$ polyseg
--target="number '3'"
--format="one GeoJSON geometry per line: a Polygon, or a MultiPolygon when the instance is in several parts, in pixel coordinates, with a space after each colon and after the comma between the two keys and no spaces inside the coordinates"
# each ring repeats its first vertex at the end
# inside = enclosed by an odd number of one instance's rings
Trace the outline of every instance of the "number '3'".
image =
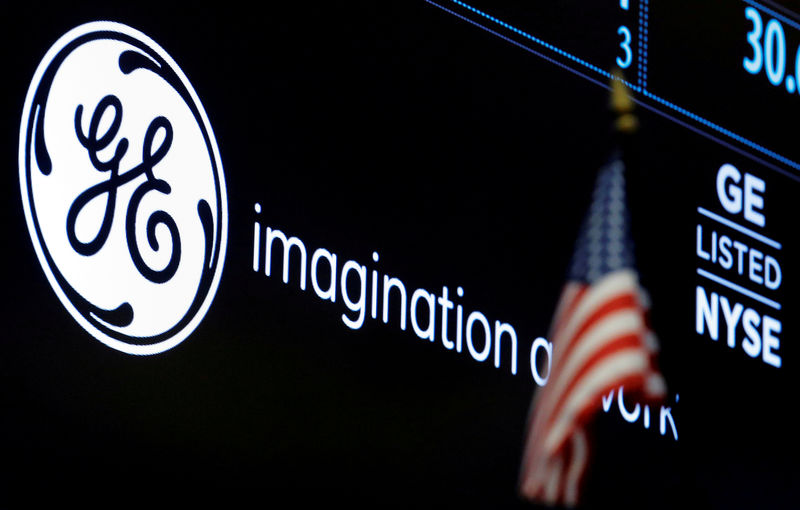
{"type": "Polygon", "coordinates": [[[633,54],[630,46],[631,40],[631,34],[628,28],[624,26],[620,26],[617,32],[618,35],[622,35],[625,39],[619,44],[625,55],[623,60],[619,55],[616,59],[617,65],[622,69],[628,68],[632,62],[633,54]]]}
{"type": "Polygon", "coordinates": [[[763,55],[760,40],[763,28],[761,17],[757,10],[751,7],[746,7],[745,12],[746,18],[752,21],[753,29],[747,35],[747,39],[753,49],[753,55],[752,59],[745,57],[743,61],[744,68],[751,74],[757,74],[761,69],[763,62],[763,55]]]}

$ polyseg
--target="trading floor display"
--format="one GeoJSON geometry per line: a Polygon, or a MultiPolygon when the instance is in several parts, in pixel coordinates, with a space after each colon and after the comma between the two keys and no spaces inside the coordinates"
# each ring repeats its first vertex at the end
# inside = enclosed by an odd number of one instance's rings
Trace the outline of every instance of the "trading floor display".
{"type": "Polygon", "coordinates": [[[793,235],[800,187],[800,151],[793,115],[800,110],[800,16],[788,2],[651,0],[537,2],[418,0],[411,1],[236,5],[188,8],[161,2],[19,5],[2,18],[3,91],[0,136],[6,271],[0,375],[2,401],[0,505],[9,508],[74,501],[90,506],[121,504],[333,504],[376,507],[392,503],[486,507],[671,508],[691,502],[705,508],[791,508],[796,506],[800,445],[790,404],[798,383],[799,244],[793,235]]]}

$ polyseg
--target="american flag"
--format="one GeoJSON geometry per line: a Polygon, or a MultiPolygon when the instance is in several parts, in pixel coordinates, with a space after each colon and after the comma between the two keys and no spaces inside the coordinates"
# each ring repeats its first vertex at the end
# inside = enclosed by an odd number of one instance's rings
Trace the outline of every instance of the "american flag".
{"type": "Polygon", "coordinates": [[[599,171],[590,207],[579,234],[568,277],[553,319],[550,336],[553,346],[553,358],[547,384],[536,392],[531,409],[520,475],[520,492],[522,497],[544,504],[574,506],[579,502],[581,485],[590,457],[590,444],[587,433],[590,423],[600,408],[602,396],[623,384],[626,394],[637,395],[642,399],[655,400],[665,397],[666,385],[655,364],[657,340],[647,324],[647,298],[640,286],[635,268],[625,189],[624,162],[617,156],[599,171]]]}

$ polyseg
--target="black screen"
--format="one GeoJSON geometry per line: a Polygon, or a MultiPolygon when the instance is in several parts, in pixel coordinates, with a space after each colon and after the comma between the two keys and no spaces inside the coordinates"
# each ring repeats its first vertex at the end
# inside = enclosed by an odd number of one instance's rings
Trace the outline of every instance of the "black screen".
{"type": "MultiPolygon", "coordinates": [[[[543,388],[532,375],[530,353],[536,337],[547,338],[596,186],[595,175],[611,161],[624,161],[630,231],[638,277],[650,297],[649,323],[658,340],[657,366],[666,383],[666,394],[630,423],[621,414],[616,392],[587,425],[592,451],[580,493],[582,507],[670,508],[690,502],[711,508],[777,508],[795,505],[798,443],[791,401],[797,378],[796,260],[800,247],[792,236],[800,170],[793,115],[800,103],[795,74],[800,17],[770,2],[578,2],[328,2],[190,7],[151,2],[12,5],[3,16],[2,184],[6,256],[2,346],[2,506],[77,500],[95,506],[133,501],[158,505],[215,502],[291,506],[315,502],[377,507],[397,500],[417,505],[438,502],[495,507],[528,505],[517,490],[532,399],[543,388]],[[211,305],[183,341],[159,354],[131,355],[104,344],[67,309],[42,266],[26,216],[20,157],[30,114],[24,107],[33,78],[51,46],[73,27],[102,20],[124,24],[152,38],[181,68],[207,115],[222,163],[227,209],[227,243],[211,305]],[[621,67],[639,128],[623,136],[616,127],[620,114],[609,107],[612,69],[621,67]],[[473,343],[450,349],[440,338],[443,286],[453,302],[449,338],[454,339],[456,306],[473,327],[473,343]],[[311,257],[320,248],[338,257],[335,299],[324,299],[312,284],[311,257]],[[403,282],[407,306],[401,311],[399,290],[391,290],[386,322],[382,302],[370,303],[373,280],[385,292],[386,276],[403,282]],[[502,324],[514,326],[516,361],[507,336],[498,351],[494,336],[502,324]],[[265,268],[267,228],[286,237],[272,242],[271,274],[265,268]],[[306,249],[305,267],[298,248],[280,249],[294,236],[306,249]],[[411,301],[418,288],[418,322],[412,325],[411,301]],[[720,252],[723,235],[729,239],[730,267],[720,252]],[[433,341],[418,334],[435,318],[433,341]],[[341,280],[346,261],[354,262],[343,285],[341,280]],[[728,343],[728,321],[734,322],[732,346],[728,343]]],[[[318,261],[318,286],[330,285],[329,259],[318,261]]],[[[628,413],[640,402],[630,395],[623,402],[628,413]]],[[[131,138],[130,151],[142,161],[142,150],[131,138]]],[[[61,134],[45,132],[51,146],[61,134]]]]}

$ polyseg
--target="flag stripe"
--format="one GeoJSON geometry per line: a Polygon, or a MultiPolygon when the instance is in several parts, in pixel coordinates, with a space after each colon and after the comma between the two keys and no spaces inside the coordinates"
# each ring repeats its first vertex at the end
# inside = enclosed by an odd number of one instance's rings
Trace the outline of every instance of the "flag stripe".
{"type": "Polygon", "coordinates": [[[570,463],[565,480],[564,501],[567,506],[575,506],[578,501],[578,496],[579,486],[588,461],[588,442],[584,429],[577,429],[571,437],[571,454],[570,463]]]}
{"type": "MultiPolygon", "coordinates": [[[[562,304],[570,308],[570,318],[564,321],[566,331],[573,336],[575,330],[581,328],[582,322],[598,307],[602,308],[604,300],[618,293],[625,293],[631,281],[627,270],[610,275],[597,284],[594,289],[588,291],[586,285],[568,284],[565,289],[566,299],[562,299],[562,304]]],[[[565,350],[569,350],[569,346],[572,342],[565,338],[564,333],[557,328],[552,336],[554,347],[554,358],[551,368],[551,374],[559,374],[562,357],[558,354],[565,350]]],[[[539,414],[547,414],[546,410],[553,405],[546,402],[537,402],[542,398],[542,393],[536,393],[533,409],[544,405],[544,410],[537,410],[539,414]]],[[[556,390],[550,390],[544,394],[550,395],[550,399],[558,398],[561,392],[556,390]]]]}
{"type": "Polygon", "coordinates": [[[569,394],[565,404],[556,417],[552,419],[550,430],[544,441],[544,452],[553,452],[556,446],[560,444],[581,411],[592,404],[600,405],[600,397],[620,382],[621,379],[632,376],[641,377],[642,373],[646,372],[649,365],[649,359],[640,349],[633,347],[617,352],[594,365],[569,394]]]}
{"type": "Polygon", "coordinates": [[[628,309],[624,309],[613,313],[602,319],[595,321],[593,327],[585,331],[579,339],[580,343],[569,358],[564,362],[565,366],[561,367],[559,371],[554,370],[549,382],[547,395],[539,405],[538,411],[540,418],[545,418],[551,414],[558,401],[564,394],[568,387],[569,382],[574,379],[580,370],[591,356],[594,351],[603,347],[604,343],[617,336],[626,336],[639,333],[641,326],[641,320],[634,312],[628,309]]]}
{"type": "MultiPolygon", "coordinates": [[[[568,380],[566,388],[562,395],[571,395],[598,363],[602,363],[606,359],[615,355],[624,350],[640,350],[640,345],[639,338],[635,335],[626,335],[605,344],[595,352],[591,356],[578,370],[574,377],[568,380]]],[[[563,412],[568,400],[562,399],[557,402],[552,410],[547,417],[547,426],[551,428],[556,421],[558,416],[563,412]]],[[[600,407],[600,402],[599,398],[590,402],[592,410],[600,407]]],[[[552,448],[557,449],[561,445],[556,445],[552,448]]],[[[598,391],[598,396],[602,393],[598,391]]],[[[567,440],[566,436],[563,440],[567,440]]]]}
{"type": "Polygon", "coordinates": [[[565,322],[564,327],[556,330],[550,340],[561,349],[566,349],[574,339],[575,332],[591,313],[612,296],[628,292],[636,287],[635,273],[629,270],[621,270],[610,274],[596,283],[582,294],[580,302],[575,304],[573,313],[565,322]]]}
{"type": "Polygon", "coordinates": [[[636,317],[637,331],[643,335],[645,326],[637,298],[635,289],[631,289],[610,297],[594,310],[578,328],[574,335],[574,339],[564,348],[560,351],[558,370],[561,371],[566,363],[571,359],[574,351],[581,348],[582,338],[589,330],[601,321],[607,320],[608,316],[625,310],[629,311],[636,317]]]}
{"type": "Polygon", "coordinates": [[[563,469],[563,465],[564,461],[562,456],[558,456],[551,465],[549,474],[545,488],[544,496],[547,501],[558,501],[558,497],[560,492],[561,481],[561,477],[563,469]]]}
{"type": "Polygon", "coordinates": [[[561,330],[568,318],[573,316],[575,307],[580,303],[589,288],[585,285],[574,282],[569,282],[564,286],[559,303],[554,314],[554,318],[549,335],[551,339],[555,338],[555,332],[561,330]]]}
{"type": "MultiPolygon", "coordinates": [[[[587,323],[586,327],[571,345],[570,356],[564,358],[550,379],[550,383],[554,385],[550,395],[560,395],[567,389],[566,385],[573,379],[580,370],[598,349],[602,349],[605,345],[619,337],[634,337],[641,345],[644,325],[639,311],[634,307],[623,307],[615,309],[609,309],[607,313],[597,317],[593,317],[591,322],[587,323]]],[[[553,404],[552,399],[543,410],[548,411],[553,404]]]]}

